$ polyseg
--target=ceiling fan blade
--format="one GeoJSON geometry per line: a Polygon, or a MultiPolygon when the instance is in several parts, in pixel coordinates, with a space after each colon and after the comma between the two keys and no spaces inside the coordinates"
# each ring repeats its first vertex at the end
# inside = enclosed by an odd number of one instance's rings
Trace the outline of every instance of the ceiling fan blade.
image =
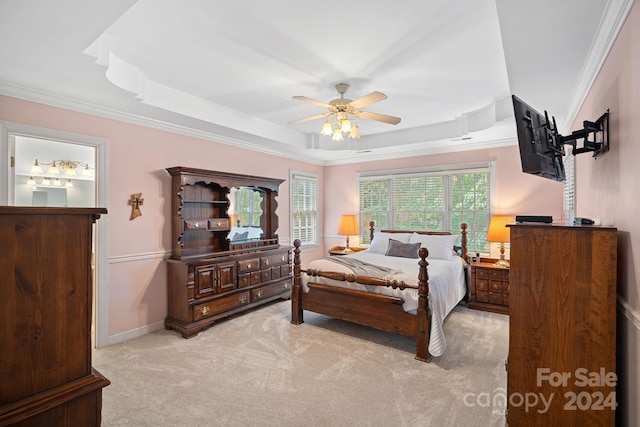
{"type": "Polygon", "coordinates": [[[293,96],[293,99],[297,99],[298,100],[316,105],[321,107],[328,108],[332,108],[332,105],[331,105],[327,103],[310,98],[303,96],[293,96]]]}
{"type": "Polygon", "coordinates": [[[395,125],[401,122],[401,118],[396,117],[382,114],[363,111],[361,111],[356,115],[362,119],[373,120],[386,123],[395,125]]]}
{"type": "Polygon", "coordinates": [[[322,113],[324,114],[319,114],[312,116],[300,119],[293,121],[287,123],[289,124],[293,124],[305,122],[315,120],[322,118],[323,118],[329,115],[329,113],[322,113]]]}
{"type": "Polygon", "coordinates": [[[350,102],[349,105],[355,109],[361,108],[383,100],[387,99],[386,95],[380,92],[375,91],[373,92],[350,102]]]}

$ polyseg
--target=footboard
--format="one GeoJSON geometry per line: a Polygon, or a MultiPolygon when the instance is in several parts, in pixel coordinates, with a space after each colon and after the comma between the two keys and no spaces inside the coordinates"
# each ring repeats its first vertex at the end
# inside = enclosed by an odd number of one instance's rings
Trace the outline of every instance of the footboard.
{"type": "Polygon", "coordinates": [[[429,334],[428,297],[429,293],[427,263],[428,250],[424,248],[419,249],[419,267],[418,286],[411,285],[401,281],[381,279],[344,273],[313,270],[302,270],[300,264],[300,240],[294,240],[294,274],[292,294],[292,309],[291,324],[303,324],[303,311],[307,310],[363,325],[416,338],[416,358],[423,361],[429,361],[429,334]],[[416,314],[406,313],[403,308],[403,299],[379,294],[316,283],[312,281],[308,282],[309,292],[302,292],[302,272],[311,277],[323,277],[340,281],[353,282],[365,285],[389,287],[402,289],[418,288],[418,306],[416,314]]]}

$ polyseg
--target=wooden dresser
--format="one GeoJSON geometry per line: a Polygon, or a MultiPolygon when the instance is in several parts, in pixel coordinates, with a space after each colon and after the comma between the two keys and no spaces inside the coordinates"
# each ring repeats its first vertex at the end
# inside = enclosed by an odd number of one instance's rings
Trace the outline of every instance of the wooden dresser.
{"type": "Polygon", "coordinates": [[[617,232],[616,228],[546,224],[515,224],[510,226],[511,264],[511,282],[508,372],[508,402],[507,420],[509,426],[614,426],[617,378],[615,373],[617,232]]]}
{"type": "Polygon", "coordinates": [[[186,338],[192,337],[218,320],[280,298],[290,298],[292,274],[290,247],[280,247],[277,234],[278,220],[276,213],[278,188],[284,180],[182,167],[167,168],[172,180],[172,257],[168,262],[168,316],[165,321],[165,328],[179,331],[186,338]]]}
{"type": "Polygon", "coordinates": [[[469,307],[471,308],[505,314],[509,314],[510,286],[510,269],[502,266],[497,266],[492,262],[477,261],[468,263],[471,269],[470,296],[469,307]]]}
{"type": "Polygon", "coordinates": [[[0,239],[2,246],[0,261],[0,425],[37,426],[98,426],[101,422],[102,388],[111,383],[91,367],[92,279],[93,275],[91,265],[93,224],[107,209],[83,208],[0,207],[0,239]]]}

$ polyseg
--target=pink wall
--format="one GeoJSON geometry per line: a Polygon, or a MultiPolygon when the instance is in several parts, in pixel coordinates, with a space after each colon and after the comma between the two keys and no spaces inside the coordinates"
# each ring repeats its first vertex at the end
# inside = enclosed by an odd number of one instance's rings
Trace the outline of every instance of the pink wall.
{"type": "Polygon", "coordinates": [[[618,355],[618,395],[620,425],[635,426],[640,418],[640,412],[638,408],[640,376],[639,364],[640,346],[640,284],[638,279],[640,267],[640,232],[638,190],[640,179],[640,168],[637,163],[640,158],[640,62],[640,4],[635,2],[617,39],[579,112],[573,125],[574,129],[580,128],[583,120],[595,120],[609,107],[611,123],[611,150],[603,157],[596,161],[587,154],[577,156],[576,173],[577,192],[576,199],[578,216],[598,218],[606,225],[615,225],[618,229],[618,355]]]}
{"type": "MultiPolygon", "coordinates": [[[[551,180],[522,173],[518,147],[514,145],[507,147],[466,151],[456,153],[438,154],[398,159],[325,167],[325,197],[324,201],[325,213],[324,227],[326,233],[325,246],[344,245],[344,238],[336,234],[341,215],[345,213],[356,213],[358,208],[358,192],[356,175],[358,172],[387,170],[445,165],[469,164],[492,161],[496,161],[496,196],[494,201],[495,213],[511,215],[550,215],[559,220],[563,218],[563,184],[551,180]]],[[[357,238],[352,238],[353,245],[357,245],[357,238]]]]}
{"type": "Polygon", "coordinates": [[[108,140],[109,193],[108,214],[100,220],[109,220],[109,319],[108,334],[111,336],[164,321],[167,313],[167,283],[164,253],[171,250],[170,233],[170,177],[165,168],[173,166],[183,166],[250,174],[285,179],[278,196],[279,235],[282,242],[288,244],[290,239],[289,202],[289,169],[318,173],[322,181],[323,170],[321,166],[283,158],[181,135],[8,97],[0,96],[0,119],[4,120],[100,137],[108,140]],[[131,195],[140,191],[143,195],[142,216],[130,222],[131,207],[127,203],[131,195]]]}
{"type": "Polygon", "coordinates": [[[356,181],[356,172],[466,163],[495,160],[497,164],[497,195],[494,201],[498,214],[538,214],[551,215],[559,219],[562,215],[562,187],[559,183],[521,173],[517,146],[325,167],[250,151],[226,145],[22,100],[0,96],[0,119],[100,137],[109,140],[109,214],[103,218],[109,221],[109,337],[162,322],[166,314],[166,271],[162,256],[171,249],[169,224],[170,212],[170,179],[165,167],[184,166],[268,176],[288,180],[281,186],[278,211],[280,222],[279,235],[283,243],[290,243],[289,216],[289,169],[311,172],[319,174],[320,218],[320,236],[326,237],[316,249],[303,251],[302,264],[325,255],[328,247],[344,244],[344,239],[336,234],[340,216],[344,213],[356,213],[358,204],[356,181]],[[131,207],[127,203],[130,195],[141,191],[144,198],[142,217],[129,221],[131,207]]]}

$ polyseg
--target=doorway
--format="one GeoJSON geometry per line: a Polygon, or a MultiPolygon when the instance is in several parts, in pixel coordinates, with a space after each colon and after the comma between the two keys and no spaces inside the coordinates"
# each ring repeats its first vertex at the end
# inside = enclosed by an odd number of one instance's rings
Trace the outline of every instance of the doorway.
{"type": "MultiPolygon", "coordinates": [[[[106,165],[108,152],[107,139],[17,123],[0,121],[0,174],[6,177],[7,186],[0,186],[0,204],[22,206],[104,207],[108,204],[107,194],[108,172],[106,165]]],[[[108,259],[108,221],[104,216],[94,225],[94,315],[92,339],[96,347],[108,346],[108,291],[107,287],[108,259]]]]}

